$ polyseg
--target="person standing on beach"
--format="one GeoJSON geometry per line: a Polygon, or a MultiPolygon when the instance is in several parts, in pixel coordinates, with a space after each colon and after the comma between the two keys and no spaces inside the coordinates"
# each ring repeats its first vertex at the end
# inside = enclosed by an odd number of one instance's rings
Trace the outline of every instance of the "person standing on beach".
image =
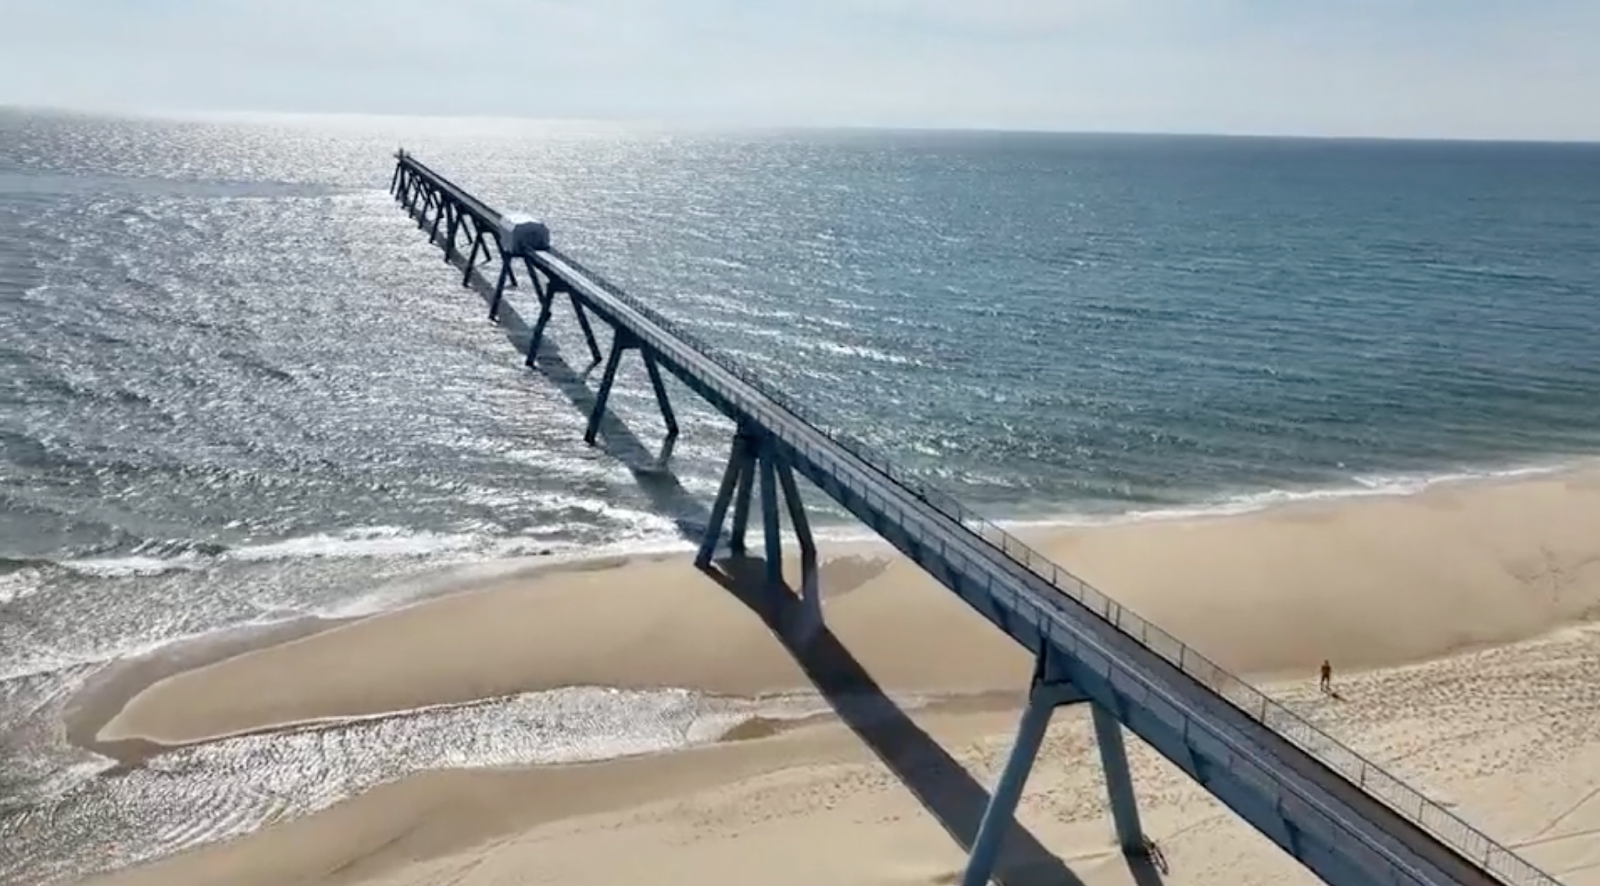
{"type": "Polygon", "coordinates": [[[1320,668],[1320,691],[1326,694],[1331,692],[1331,665],[1329,661],[1325,659],[1320,668]]]}

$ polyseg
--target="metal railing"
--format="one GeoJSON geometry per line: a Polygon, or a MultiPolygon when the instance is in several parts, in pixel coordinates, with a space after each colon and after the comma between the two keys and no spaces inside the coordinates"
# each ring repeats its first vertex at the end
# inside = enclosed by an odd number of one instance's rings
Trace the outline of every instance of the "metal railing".
{"type": "MultiPolygon", "coordinates": [[[[1419,792],[1260,691],[1060,566],[953,497],[909,473],[870,446],[828,425],[786,394],[685,328],[560,251],[549,252],[611,296],[735,377],[861,461],[981,539],[1163,659],[1314,758],[1464,856],[1514,886],[1557,886],[1556,880],[1419,792]]],[[[769,410],[723,389],[722,394],[760,418],[769,410]]],[[[825,454],[808,451],[804,454],[820,464],[835,461],[825,454]]],[[[902,525],[915,525],[902,514],[902,525]]],[[[652,342],[657,347],[666,347],[667,342],[652,342]]]]}
{"type": "MultiPolygon", "coordinates": [[[[948,494],[905,471],[872,447],[828,425],[800,404],[674,320],[610,283],[576,260],[552,248],[550,253],[601,289],[695,351],[698,356],[724,369],[879,473],[951,519],[1174,666],[1249,716],[1392,808],[1396,812],[1506,882],[1518,886],[1557,886],[1556,880],[1416,790],[1166,632],[1104,594],[948,494]]],[[[769,411],[761,404],[750,404],[727,390],[721,393],[759,417],[769,411]]],[[[806,455],[821,465],[834,460],[807,450],[806,455]]]]}
{"type": "Polygon", "coordinates": [[[486,222],[497,235],[502,218],[502,214],[452,182],[441,174],[427,166],[401,148],[395,155],[398,165],[410,167],[412,171],[427,179],[431,179],[436,186],[467,206],[470,213],[478,217],[479,221],[486,222]]]}
{"type": "MultiPolygon", "coordinates": [[[[1559,886],[1558,881],[1435,802],[1177,639],[1085,582],[950,495],[913,476],[867,444],[834,427],[675,320],[619,288],[572,257],[552,248],[547,253],[666,334],[665,340],[648,329],[630,330],[645,342],[691,366],[695,358],[715,364],[788,414],[775,417],[769,406],[702,376],[701,381],[753,416],[778,426],[797,419],[864,464],[1100,618],[1430,835],[1511,886],[1559,886]]],[[[925,543],[934,543],[947,558],[958,558],[981,571],[990,593],[1033,622],[1063,649],[1189,737],[1197,726],[1225,753],[1230,771],[1308,818],[1325,822],[1324,832],[1376,870],[1386,870],[1395,885],[1424,882],[1401,860],[1369,841],[1346,821],[1292,787],[1286,792],[1280,779],[1206,718],[1193,715],[1182,702],[1133,669],[1112,667],[1113,654],[1080,631],[1059,608],[1035,605],[1030,593],[1018,593],[1013,578],[946,547],[942,539],[927,532],[919,516],[891,503],[869,485],[857,489],[849,481],[851,474],[831,452],[815,449],[799,439],[785,441],[837,478],[925,543]]]]}

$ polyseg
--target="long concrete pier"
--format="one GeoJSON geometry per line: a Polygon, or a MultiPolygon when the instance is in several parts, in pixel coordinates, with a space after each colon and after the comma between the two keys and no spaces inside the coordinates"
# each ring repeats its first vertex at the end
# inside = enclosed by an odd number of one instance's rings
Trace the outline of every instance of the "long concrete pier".
{"type": "Polygon", "coordinates": [[[606,362],[586,436],[595,442],[620,361],[636,350],[650,374],[671,443],[679,431],[662,378],[663,370],[736,423],[730,457],[697,560],[706,567],[722,552],[742,555],[757,489],[768,581],[783,590],[779,501],[782,497],[801,550],[802,631],[822,624],[815,548],[794,474],[805,477],[1036,657],[1035,673],[1016,743],[977,833],[963,884],[986,884],[1054,708],[1069,704],[1090,704],[1116,835],[1130,857],[1148,852],[1123,746],[1123,729],[1130,730],[1330,886],[1386,884],[1555,886],[1556,880],[1402,782],[975,513],[823,420],[685,328],[550,246],[543,226],[515,223],[403,151],[398,154],[390,188],[402,205],[464,271],[463,283],[493,286],[492,317],[521,274],[540,306],[525,357],[532,366],[559,295],[572,306],[594,360],[606,362]],[[596,317],[612,330],[610,348],[603,353],[591,322],[596,317]]]}

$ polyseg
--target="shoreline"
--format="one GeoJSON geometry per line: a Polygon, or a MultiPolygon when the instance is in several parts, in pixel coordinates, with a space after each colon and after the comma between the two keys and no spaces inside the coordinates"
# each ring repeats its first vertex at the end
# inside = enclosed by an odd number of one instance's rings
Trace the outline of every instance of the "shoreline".
{"type": "MultiPolygon", "coordinates": [[[[489,612],[491,620],[526,621],[538,617],[549,602],[533,591],[555,591],[552,612],[583,609],[585,595],[614,595],[614,606],[627,607],[627,597],[603,586],[613,583],[652,583],[675,587],[681,605],[711,583],[680,556],[659,553],[633,558],[610,555],[541,564],[505,577],[474,582],[394,608],[359,617],[302,620],[316,628],[273,627],[204,660],[188,660],[184,643],[157,652],[162,668],[137,661],[114,663],[96,683],[112,682],[115,692],[100,687],[74,708],[73,743],[120,758],[139,759],[164,748],[310,724],[401,713],[575,685],[613,686],[630,689],[683,688],[742,698],[807,689],[793,663],[766,661],[763,678],[744,680],[718,675],[716,667],[677,668],[665,659],[648,680],[626,676],[606,667],[565,667],[548,655],[520,656],[519,663],[547,675],[532,680],[470,678],[471,689],[437,687],[418,703],[360,702],[279,719],[246,717],[226,728],[164,730],[151,728],[138,711],[163,688],[198,682],[196,675],[224,673],[270,658],[282,663],[305,651],[378,641],[390,626],[439,618],[469,623],[489,612]]],[[[1164,599],[1177,614],[1154,612],[1140,598],[1158,597],[1126,581],[1160,576],[1118,576],[1118,564],[1135,559],[1142,544],[1176,546],[1188,536],[1260,522],[1277,529],[1336,521],[1354,510],[1418,507],[1425,511],[1459,507],[1458,498],[1519,492],[1541,484],[1591,484],[1600,490],[1600,471],[1575,469],[1502,478],[1438,483],[1412,495],[1378,495],[1301,501],[1244,513],[1084,527],[1038,526],[1018,533],[1026,541],[1140,613],[1211,656],[1202,638],[1187,636],[1180,624],[1195,613],[1164,599]]],[[[821,560],[826,607],[889,571],[943,599],[941,629],[970,616],[963,633],[1010,642],[882,541],[823,542],[821,560]]],[[[1481,625],[1445,640],[1348,657],[1338,665],[1342,673],[1421,662],[1530,638],[1600,613],[1599,589],[1594,600],[1563,607],[1552,617],[1512,620],[1509,625],[1481,625]]],[[[1218,662],[1250,679],[1278,679],[1310,671],[1317,656],[1268,657],[1267,661],[1222,657],[1218,662]]],[[[712,623],[749,632],[750,612],[723,605],[712,623]]],[[[1006,686],[982,677],[954,688],[956,694],[1002,690],[1006,686]]],[[[934,692],[951,689],[950,680],[928,683],[906,674],[907,687],[934,692]]],[[[655,609],[645,619],[663,623],[673,615],[668,607],[655,609]]],[[[799,572],[791,545],[785,548],[787,576],[799,572]]],[[[1280,555],[1244,567],[1286,566],[1280,555]]],[[[582,660],[590,650],[568,647],[569,658],[582,660]]],[[[605,625],[588,624],[578,633],[604,632],[605,625]]],[[[1009,675],[1022,665],[1010,661],[1001,671],[1009,675]]],[[[1279,547],[1292,556],[1296,538],[1279,547]]],[[[986,654],[1004,659],[1004,652],[990,648],[986,654]]],[[[905,599],[905,589],[889,592],[905,599]]],[[[292,697],[279,700],[293,709],[292,697]]]]}
{"type": "Polygon", "coordinates": [[[1348,483],[1292,489],[1277,488],[1198,499],[1194,502],[1150,509],[1132,509],[1111,514],[1063,514],[1038,518],[1002,517],[993,521],[1005,529],[1091,528],[1173,520],[1198,520],[1248,515],[1283,508],[1387,498],[1407,498],[1443,488],[1513,482],[1600,470],[1600,453],[1555,457],[1548,461],[1526,462],[1495,468],[1444,470],[1411,474],[1351,476],[1348,483]]]}
{"type": "MultiPolygon", "coordinates": [[[[1237,516],[1321,503],[1409,497],[1452,486],[1491,484],[1586,472],[1600,467],[1600,452],[1551,456],[1507,463],[1499,467],[1462,467],[1404,474],[1353,475],[1340,484],[1289,489],[1273,488],[1196,497],[1193,501],[1147,508],[1132,505],[1116,510],[999,512],[988,519],[1003,529],[1024,538],[1034,533],[1237,516]]],[[[597,551],[551,547],[541,552],[508,554],[503,550],[517,547],[515,538],[482,537],[485,549],[473,549],[461,535],[462,546],[443,545],[430,533],[437,549],[387,555],[427,561],[437,554],[439,570],[488,571],[490,579],[464,579],[469,585],[597,560],[671,557],[696,548],[699,541],[676,536],[651,537],[602,547],[597,551]]],[[[389,528],[357,526],[243,546],[207,558],[186,554],[162,559],[141,556],[70,559],[34,558],[16,562],[18,568],[49,566],[93,578],[199,570],[209,563],[254,563],[294,557],[257,556],[257,552],[280,551],[310,539],[330,543],[330,547],[313,555],[343,560],[385,556],[372,551],[372,533],[389,528]]],[[[819,543],[852,545],[881,543],[881,538],[852,517],[839,523],[814,523],[813,530],[819,543]]],[[[335,619],[366,616],[371,612],[354,603],[339,610],[308,615],[335,619]]],[[[987,513],[988,505],[973,509],[987,513]]]]}
{"type": "Polygon", "coordinates": [[[170,748],[138,738],[102,740],[99,733],[104,724],[119,714],[133,698],[161,680],[259,649],[307,637],[332,629],[339,622],[310,616],[269,625],[237,627],[171,643],[146,653],[114,661],[88,679],[63,710],[63,727],[68,743],[111,759],[121,767],[137,765],[170,748]]]}
{"type": "MultiPolygon", "coordinates": [[[[301,729],[568,686],[677,689],[744,699],[815,690],[830,695],[858,688],[934,699],[898,719],[938,724],[959,745],[1005,746],[1032,661],[1018,646],[881,542],[821,545],[825,620],[837,649],[820,670],[802,666],[752,604],[679,556],[603,559],[521,575],[360,618],[322,623],[228,648],[108,674],[96,697],[79,698],[71,731],[131,758],[244,733],[301,729]]],[[[1329,656],[1342,689],[1450,672],[1449,686],[1461,684],[1461,662],[1588,635],[1600,611],[1600,541],[1588,529],[1600,524],[1600,468],[1488,481],[1437,484],[1415,495],[1308,501],[1243,514],[1027,532],[1029,543],[1223,665],[1290,699],[1322,726],[1339,726],[1329,702],[1313,695],[1315,663],[1329,656]]],[[[373,810],[382,797],[410,796],[413,810],[440,811],[431,784],[451,796],[500,797],[509,782],[569,778],[626,795],[626,805],[667,800],[612,784],[627,771],[662,780],[679,759],[708,760],[694,790],[731,790],[721,768],[733,753],[763,761],[738,777],[759,779],[824,764],[796,747],[848,749],[860,766],[862,734],[826,713],[779,723],[755,715],[701,745],[601,762],[494,772],[438,770],[400,780],[332,808],[373,810]]],[[[504,798],[513,819],[494,814],[473,839],[568,821],[589,801],[582,797],[504,798]]],[[[338,852],[334,832],[364,829],[346,810],[284,824],[294,843],[338,852]]],[[[156,865],[251,851],[284,838],[268,830],[156,865]]],[[[437,852],[476,852],[465,836],[437,852]]],[[[1360,750],[1367,735],[1332,732],[1360,750]]]]}
{"type": "MultiPolygon", "coordinates": [[[[445,589],[389,609],[380,609],[364,614],[330,615],[307,613],[276,621],[243,623],[185,638],[108,661],[75,692],[63,712],[64,734],[70,745],[105,756],[122,767],[140,765],[155,755],[180,747],[140,738],[102,738],[99,731],[143,691],[162,680],[250,653],[304,639],[387,613],[402,610],[459,594],[466,594],[510,580],[534,580],[543,575],[603,570],[658,561],[671,555],[652,553],[632,557],[607,554],[515,566],[483,578],[461,577],[445,589]]],[[[366,718],[336,717],[300,724],[268,724],[235,735],[258,734],[302,726],[310,728],[334,726],[366,718]]],[[[417,714],[448,707],[493,702],[491,697],[375,714],[380,717],[417,714]]]]}
{"type": "MultiPolygon", "coordinates": [[[[183,661],[168,667],[149,667],[142,661],[111,664],[105,673],[117,692],[103,692],[75,720],[74,734],[88,739],[79,746],[131,747],[151,753],[238,736],[361,719],[391,716],[577,686],[648,690],[688,689],[711,696],[760,701],[763,697],[803,692],[811,686],[792,663],[779,660],[780,649],[767,649],[761,672],[722,678],[700,661],[687,669],[699,675],[676,681],[659,675],[643,680],[606,679],[609,667],[560,665],[564,652],[575,658],[584,657],[558,624],[542,635],[549,643],[533,657],[559,673],[529,682],[488,685],[477,679],[463,692],[433,683],[442,693],[417,704],[357,704],[358,709],[248,723],[232,729],[182,737],[122,733],[117,727],[126,712],[155,687],[257,656],[297,655],[307,643],[332,636],[326,649],[337,661],[347,634],[375,630],[381,637],[396,618],[424,625],[464,607],[459,625],[476,624],[484,613],[498,620],[511,613],[499,611],[508,605],[522,616],[509,622],[525,621],[545,605],[540,592],[564,597],[555,604],[559,609],[585,608],[582,598],[596,592],[605,593],[614,580],[675,583],[681,600],[686,576],[691,583],[701,575],[681,558],[651,556],[635,560],[608,556],[547,566],[511,579],[481,583],[366,616],[324,621],[314,630],[258,633],[219,656],[179,655],[183,661]]],[[[838,599],[880,575],[895,554],[884,545],[858,543],[834,546],[821,565],[831,599],[838,599]]],[[[730,597],[716,607],[719,622],[746,630],[755,618],[730,597]]],[[[581,636],[606,629],[604,615],[579,628],[581,636]]],[[[746,644],[766,646],[758,633],[744,630],[746,644]]],[[[462,637],[464,659],[481,639],[462,637]]],[[[988,685],[978,685],[951,695],[986,694],[988,685]]],[[[651,620],[669,616],[670,605],[649,612],[651,620]]],[[[506,643],[521,646],[514,627],[506,643]]],[[[635,624],[634,631],[650,632],[655,625],[635,624]]],[[[788,562],[788,575],[797,574],[798,562],[788,562]]],[[[698,645],[691,636],[684,646],[698,645]]],[[[614,605],[626,605],[611,594],[614,605]]]]}

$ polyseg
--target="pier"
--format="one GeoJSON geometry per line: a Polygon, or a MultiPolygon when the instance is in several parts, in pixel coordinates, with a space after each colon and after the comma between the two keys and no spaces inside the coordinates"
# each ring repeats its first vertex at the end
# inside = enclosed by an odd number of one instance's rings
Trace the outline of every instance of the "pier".
{"type": "Polygon", "coordinates": [[[819,417],[673,320],[551,246],[544,226],[505,216],[401,150],[390,183],[396,198],[463,274],[462,283],[492,288],[490,317],[495,319],[509,288],[531,293],[540,308],[523,359],[532,367],[558,301],[571,307],[594,362],[605,364],[586,430],[586,440],[596,442],[619,365],[635,352],[649,373],[666,429],[665,459],[679,431],[662,375],[668,373],[735,424],[728,461],[696,559],[705,568],[721,555],[745,553],[752,507],[759,506],[767,583],[784,590],[780,498],[800,547],[799,631],[815,631],[822,623],[816,550],[795,476],[799,473],[1034,656],[1036,664],[1017,738],[971,846],[963,886],[988,883],[1052,713],[1062,705],[1089,704],[1116,837],[1126,855],[1139,858],[1148,851],[1123,745],[1124,730],[1132,732],[1330,886],[1370,886],[1374,884],[1555,886],[1557,881],[1450,812],[977,514],[819,417]],[[609,348],[600,347],[595,320],[611,331],[609,348]]]}

